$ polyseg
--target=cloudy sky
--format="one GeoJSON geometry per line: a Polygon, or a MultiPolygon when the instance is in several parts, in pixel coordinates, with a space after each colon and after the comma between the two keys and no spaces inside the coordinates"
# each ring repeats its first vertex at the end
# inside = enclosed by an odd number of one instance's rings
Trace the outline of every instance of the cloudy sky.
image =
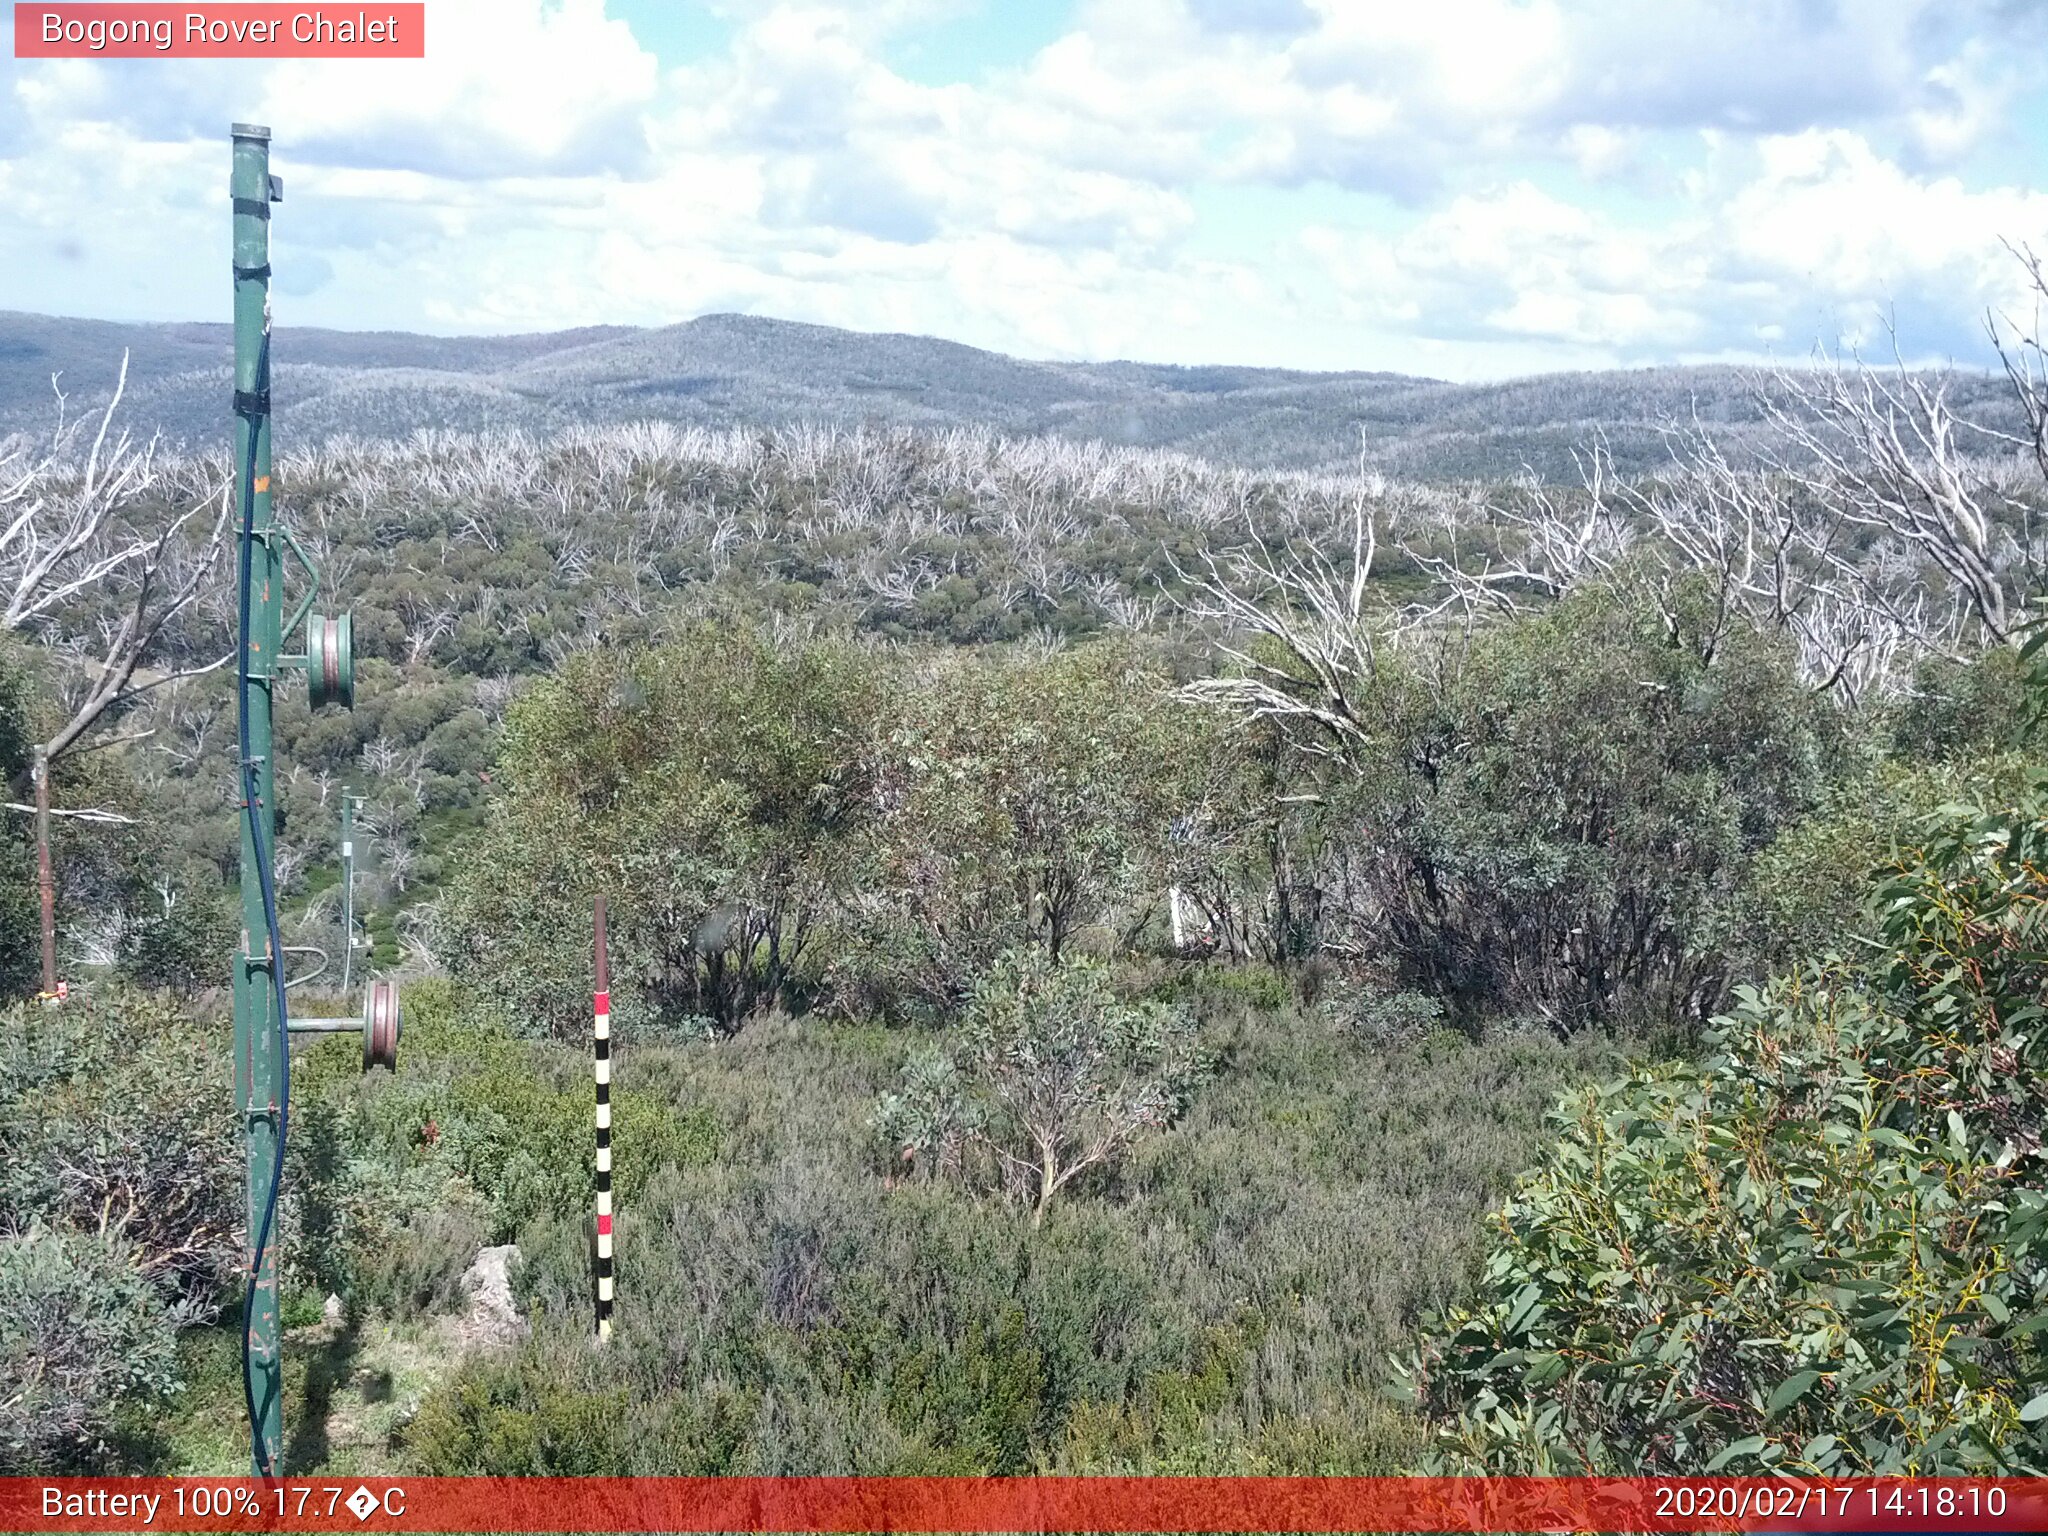
{"type": "Polygon", "coordinates": [[[424,62],[0,61],[0,307],[121,319],[226,318],[226,124],[267,121],[288,194],[273,226],[280,320],[357,329],[494,332],[606,323],[667,324],[716,310],[933,334],[1026,356],[1393,369],[1465,380],[1568,368],[1805,354],[1817,340],[1881,340],[1889,314],[1913,358],[1982,362],[1985,306],[2017,302],[2016,266],[1999,241],[2048,241],[2048,0],[430,0],[424,62]]]}

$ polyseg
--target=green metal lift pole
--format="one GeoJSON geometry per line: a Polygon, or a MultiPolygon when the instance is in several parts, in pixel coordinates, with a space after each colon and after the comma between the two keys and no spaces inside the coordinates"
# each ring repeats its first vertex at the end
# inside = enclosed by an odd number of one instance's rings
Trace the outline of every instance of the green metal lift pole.
{"type": "Polygon", "coordinates": [[[232,128],[236,495],[238,508],[249,506],[254,537],[242,546],[240,576],[249,592],[246,667],[250,682],[243,758],[253,764],[257,807],[264,835],[259,848],[250,816],[241,817],[242,950],[234,974],[236,1072],[247,1162],[247,1273],[253,1274],[248,1365],[258,1475],[275,1473],[282,1448],[280,1322],[277,1285],[275,1220],[264,1254],[254,1252],[274,1196],[272,1186],[280,1125],[281,1056],[271,968],[283,959],[271,954],[263,892],[277,828],[273,787],[272,713],[283,620],[283,552],[274,533],[268,350],[269,207],[275,190],[268,170],[270,132],[266,127],[238,124],[232,128]]]}

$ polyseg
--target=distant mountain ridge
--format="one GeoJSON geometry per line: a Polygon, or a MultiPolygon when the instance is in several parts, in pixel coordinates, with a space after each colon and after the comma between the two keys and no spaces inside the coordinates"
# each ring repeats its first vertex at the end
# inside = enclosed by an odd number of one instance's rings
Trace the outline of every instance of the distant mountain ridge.
{"type": "MultiPolygon", "coordinates": [[[[1603,433],[1624,467],[1650,467],[1662,458],[1657,423],[1696,411],[1740,438],[1758,419],[1740,373],[1727,367],[1682,367],[1551,375],[1470,386],[1375,371],[1318,373],[1259,367],[1029,361],[925,336],[863,332],[736,314],[713,314],[664,328],[601,327],[525,335],[469,337],[280,328],[274,340],[274,396],[280,438],[403,437],[422,427],[548,433],[573,424],[655,418],[708,426],[814,423],[984,427],[1018,435],[1051,434],[1176,450],[1255,468],[1333,469],[1357,464],[1362,440],[1369,462],[1391,474],[1431,479],[1501,478],[1531,466],[1548,479],[1572,476],[1572,449],[1603,433]]],[[[60,371],[74,410],[105,399],[125,347],[131,355],[126,421],[193,445],[218,441],[227,429],[233,334],[226,323],[128,324],[0,311],[0,434],[46,431],[54,415],[49,376],[60,371]]],[[[1996,415],[2003,382],[1973,375],[1959,381],[1959,400],[1996,415]]]]}

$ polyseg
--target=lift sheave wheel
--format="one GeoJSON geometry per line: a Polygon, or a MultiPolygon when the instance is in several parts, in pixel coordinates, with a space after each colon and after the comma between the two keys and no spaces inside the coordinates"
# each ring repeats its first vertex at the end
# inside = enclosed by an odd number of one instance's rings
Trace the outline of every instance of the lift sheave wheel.
{"type": "Polygon", "coordinates": [[[401,1012],[397,984],[389,979],[372,980],[366,989],[363,1016],[363,1069],[366,1073],[379,1064],[395,1072],[401,1024],[401,1012]]]}
{"type": "Polygon", "coordinates": [[[353,708],[352,624],[350,614],[344,613],[333,617],[311,614],[306,619],[306,664],[310,705],[316,709],[331,704],[353,708]]]}

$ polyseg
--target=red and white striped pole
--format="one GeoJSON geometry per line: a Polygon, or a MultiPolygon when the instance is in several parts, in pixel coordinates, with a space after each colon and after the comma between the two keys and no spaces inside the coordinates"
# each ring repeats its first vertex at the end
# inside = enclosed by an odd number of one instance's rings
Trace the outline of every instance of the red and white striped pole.
{"type": "Polygon", "coordinates": [[[594,938],[595,942],[594,1047],[596,1154],[595,1172],[596,1226],[596,1331],[599,1342],[608,1339],[612,1331],[613,1285],[613,1222],[611,1192],[611,1127],[609,1017],[610,1012],[605,899],[601,894],[595,900],[594,938]]]}

